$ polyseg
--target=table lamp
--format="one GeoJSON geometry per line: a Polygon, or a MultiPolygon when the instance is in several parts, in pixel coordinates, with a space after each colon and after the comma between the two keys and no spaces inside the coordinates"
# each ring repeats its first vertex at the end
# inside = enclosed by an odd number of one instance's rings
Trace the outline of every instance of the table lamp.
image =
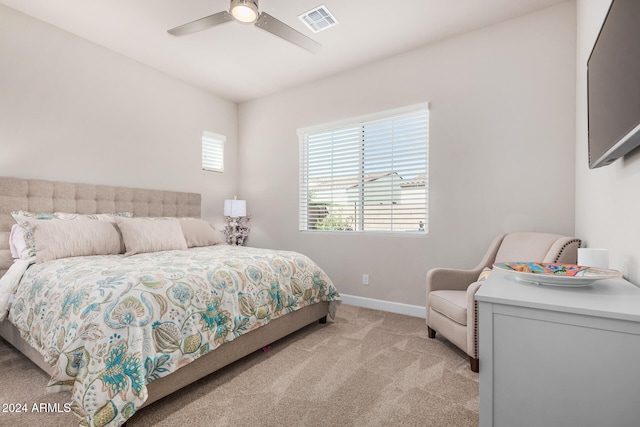
{"type": "Polygon", "coordinates": [[[224,215],[226,218],[227,224],[226,229],[227,243],[238,245],[238,238],[240,234],[238,218],[246,216],[246,200],[238,200],[236,196],[234,199],[226,199],[224,203],[224,215]]]}

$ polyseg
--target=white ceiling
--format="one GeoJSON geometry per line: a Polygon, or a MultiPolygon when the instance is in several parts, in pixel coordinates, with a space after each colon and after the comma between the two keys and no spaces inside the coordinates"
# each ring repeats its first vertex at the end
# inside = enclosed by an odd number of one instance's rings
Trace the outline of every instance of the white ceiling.
{"type": "Polygon", "coordinates": [[[2,4],[29,15],[173,76],[236,102],[242,102],[330,75],[439,40],[506,20],[560,3],[567,0],[267,0],[260,0],[259,9],[268,13],[322,44],[322,51],[315,55],[258,28],[233,22],[181,37],[169,36],[166,31],[171,28],[229,8],[229,0],[0,0],[2,4]],[[339,25],[314,35],[297,16],[323,3],[339,21],[339,25]]]}

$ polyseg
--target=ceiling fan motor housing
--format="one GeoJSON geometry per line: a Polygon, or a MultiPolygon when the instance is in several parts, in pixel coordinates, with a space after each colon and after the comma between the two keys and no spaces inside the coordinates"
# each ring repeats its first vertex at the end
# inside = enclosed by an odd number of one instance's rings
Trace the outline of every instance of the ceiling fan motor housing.
{"type": "Polygon", "coordinates": [[[249,24],[253,23],[257,20],[259,12],[258,11],[258,0],[231,0],[230,8],[230,12],[236,21],[249,24]]]}

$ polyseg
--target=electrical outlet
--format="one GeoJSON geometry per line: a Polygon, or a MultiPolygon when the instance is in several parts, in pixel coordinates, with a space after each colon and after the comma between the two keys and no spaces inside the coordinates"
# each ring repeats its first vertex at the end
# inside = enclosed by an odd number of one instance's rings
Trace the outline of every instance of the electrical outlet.
{"type": "Polygon", "coordinates": [[[369,275],[367,274],[363,274],[362,277],[362,284],[365,285],[369,285],[369,275]]]}

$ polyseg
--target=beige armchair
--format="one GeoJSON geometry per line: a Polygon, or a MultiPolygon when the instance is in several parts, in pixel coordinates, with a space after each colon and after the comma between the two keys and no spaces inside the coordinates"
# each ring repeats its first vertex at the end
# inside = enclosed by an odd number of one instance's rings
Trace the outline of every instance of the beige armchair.
{"type": "Polygon", "coordinates": [[[471,371],[479,371],[478,350],[478,322],[477,303],[474,299],[474,295],[481,285],[479,277],[485,267],[490,267],[495,263],[514,261],[526,261],[575,264],[577,260],[577,250],[581,243],[580,239],[553,234],[526,232],[502,234],[495,238],[479,264],[472,270],[465,270],[442,268],[436,268],[429,271],[426,277],[426,318],[429,338],[435,338],[436,331],[469,355],[471,371]]]}

